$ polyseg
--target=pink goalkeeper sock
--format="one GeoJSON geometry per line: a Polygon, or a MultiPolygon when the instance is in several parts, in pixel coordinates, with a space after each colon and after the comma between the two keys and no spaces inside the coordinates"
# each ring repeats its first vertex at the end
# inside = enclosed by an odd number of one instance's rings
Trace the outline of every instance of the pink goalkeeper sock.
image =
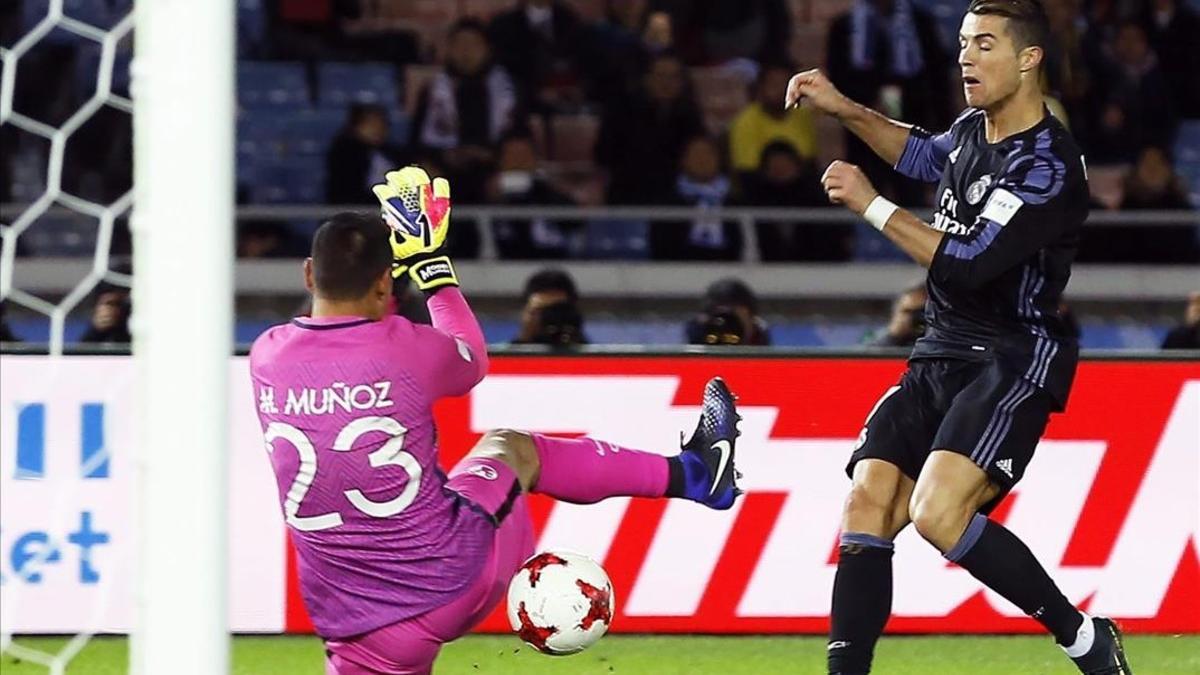
{"type": "Polygon", "coordinates": [[[620,496],[663,497],[668,487],[669,471],[667,458],[661,455],[622,447],[608,442],[586,438],[561,438],[532,433],[540,462],[540,475],[532,492],[546,494],[560,500],[580,504],[594,503],[609,497],[620,496]]]}

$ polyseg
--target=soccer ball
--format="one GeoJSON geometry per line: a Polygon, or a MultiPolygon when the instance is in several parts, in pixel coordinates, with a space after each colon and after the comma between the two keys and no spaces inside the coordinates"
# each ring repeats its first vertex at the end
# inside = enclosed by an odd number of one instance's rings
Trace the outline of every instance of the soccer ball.
{"type": "Polygon", "coordinates": [[[547,551],[535,555],[523,563],[509,584],[507,599],[507,612],[512,628],[523,641],[539,651],[551,655],[566,655],[580,652],[598,641],[609,629],[615,602],[611,581],[601,566],[587,556],[567,551],[547,551]]]}

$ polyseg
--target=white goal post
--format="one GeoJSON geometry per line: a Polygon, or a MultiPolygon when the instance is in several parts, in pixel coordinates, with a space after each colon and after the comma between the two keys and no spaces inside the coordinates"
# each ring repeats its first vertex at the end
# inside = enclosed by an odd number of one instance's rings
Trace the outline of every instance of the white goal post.
{"type": "Polygon", "coordinates": [[[137,623],[131,638],[131,671],[136,674],[211,675],[229,671],[229,640],[227,628],[227,385],[233,334],[232,313],[235,81],[235,0],[137,0],[135,4],[135,48],[132,72],[134,147],[134,204],[131,222],[134,256],[132,338],[138,374],[139,532],[137,623]]]}

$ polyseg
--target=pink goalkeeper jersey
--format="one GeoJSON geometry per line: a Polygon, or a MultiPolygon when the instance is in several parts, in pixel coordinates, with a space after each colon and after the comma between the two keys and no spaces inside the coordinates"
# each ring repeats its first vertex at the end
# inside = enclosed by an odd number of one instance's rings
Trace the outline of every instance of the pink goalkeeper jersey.
{"type": "Polygon", "coordinates": [[[349,637],[429,611],[455,598],[474,578],[489,553],[494,528],[488,519],[445,486],[446,478],[437,464],[437,438],[431,407],[439,397],[463,395],[482,379],[487,369],[486,347],[480,328],[458,288],[448,288],[435,294],[428,303],[434,327],[414,324],[396,315],[377,321],[357,317],[303,318],[269,329],[256,340],[250,352],[251,373],[259,413],[284,512],[297,552],[302,593],[318,634],[326,638],[349,637]]]}

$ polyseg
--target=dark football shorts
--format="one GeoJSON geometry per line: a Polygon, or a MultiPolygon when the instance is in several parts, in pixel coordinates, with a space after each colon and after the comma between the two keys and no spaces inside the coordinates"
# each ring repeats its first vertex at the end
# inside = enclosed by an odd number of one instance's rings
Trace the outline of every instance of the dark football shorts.
{"type": "Polygon", "coordinates": [[[991,480],[1002,488],[1002,494],[982,509],[984,513],[990,512],[1004,495],[1021,479],[1052,412],[1053,400],[1046,392],[995,361],[971,361],[952,359],[913,360],[898,384],[885,392],[868,416],[847,467],[847,473],[852,476],[854,467],[861,459],[880,459],[896,465],[906,475],[916,481],[929,454],[935,450],[948,450],[967,456],[984,470],[991,480]]]}

